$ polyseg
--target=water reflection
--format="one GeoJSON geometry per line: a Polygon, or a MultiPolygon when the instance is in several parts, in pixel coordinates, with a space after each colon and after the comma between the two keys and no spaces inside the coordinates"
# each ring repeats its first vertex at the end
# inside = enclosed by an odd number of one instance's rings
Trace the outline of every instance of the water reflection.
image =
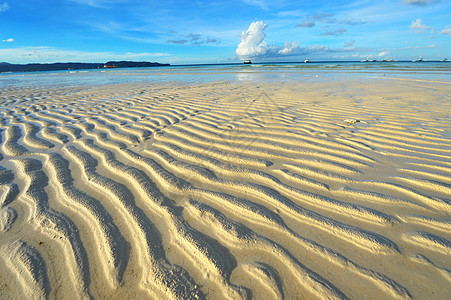
{"type": "Polygon", "coordinates": [[[364,63],[354,62],[332,63],[312,63],[308,64],[300,63],[261,64],[245,65],[241,64],[227,65],[207,65],[117,69],[108,69],[37,72],[7,73],[0,73],[0,87],[24,87],[101,85],[119,83],[141,82],[145,83],[176,82],[184,84],[190,84],[207,83],[217,81],[262,82],[312,80],[332,78],[354,78],[391,76],[451,81],[451,63],[437,62],[428,62],[418,63],[406,62],[384,63],[364,63]]]}

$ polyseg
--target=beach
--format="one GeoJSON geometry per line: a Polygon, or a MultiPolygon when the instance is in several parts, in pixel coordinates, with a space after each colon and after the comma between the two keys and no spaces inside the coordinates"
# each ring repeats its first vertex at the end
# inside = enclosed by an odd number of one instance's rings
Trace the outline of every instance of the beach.
{"type": "Polygon", "coordinates": [[[309,80],[265,80],[256,80],[251,73],[242,73],[240,79],[192,82],[164,81],[61,85],[6,85],[0,91],[0,271],[0,299],[9,299],[348,299],[449,299],[451,288],[451,82],[438,76],[385,76],[382,71],[373,77],[344,76],[326,77],[314,70],[304,76],[309,80]]]}

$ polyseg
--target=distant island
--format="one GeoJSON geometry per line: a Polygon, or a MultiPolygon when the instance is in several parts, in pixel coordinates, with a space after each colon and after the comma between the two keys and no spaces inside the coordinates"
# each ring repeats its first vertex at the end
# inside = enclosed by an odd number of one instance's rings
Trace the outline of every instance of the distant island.
{"type": "Polygon", "coordinates": [[[0,62],[0,72],[20,72],[43,71],[66,70],[94,69],[105,68],[125,68],[148,67],[164,66],[168,66],[171,64],[163,64],[155,62],[151,62],[115,61],[109,61],[105,63],[81,63],[77,62],[61,63],[44,63],[16,64],[12,64],[5,62],[0,62]]]}

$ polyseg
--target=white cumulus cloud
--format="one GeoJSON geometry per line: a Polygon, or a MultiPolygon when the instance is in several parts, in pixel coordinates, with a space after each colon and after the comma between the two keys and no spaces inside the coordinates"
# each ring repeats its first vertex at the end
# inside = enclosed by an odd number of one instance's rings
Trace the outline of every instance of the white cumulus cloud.
{"type": "Polygon", "coordinates": [[[263,55],[268,51],[268,44],[264,41],[265,35],[264,31],[267,26],[263,21],[256,21],[251,23],[249,27],[246,32],[242,32],[241,37],[241,41],[238,45],[238,48],[236,49],[236,53],[239,57],[244,58],[248,58],[263,55]]]}
{"type": "Polygon", "coordinates": [[[2,40],[2,42],[14,42],[14,39],[12,38],[7,38],[9,39],[2,40]]]}
{"type": "Polygon", "coordinates": [[[276,52],[279,54],[287,55],[290,54],[294,54],[299,53],[300,49],[300,43],[296,42],[286,42],[283,47],[279,50],[276,52]]]}
{"type": "Polygon", "coordinates": [[[383,51],[379,53],[378,54],[379,57],[383,57],[389,54],[391,52],[389,51],[383,51]]]}
{"type": "MultiPolygon", "coordinates": [[[[249,59],[253,58],[270,59],[276,59],[274,60],[285,59],[288,57],[294,57],[298,56],[303,57],[313,55],[319,55],[332,52],[346,52],[353,51],[355,48],[332,49],[327,46],[321,45],[314,45],[306,47],[301,47],[301,43],[292,41],[283,43],[283,45],[269,44],[264,41],[266,36],[264,32],[267,26],[263,21],[257,21],[250,24],[249,28],[241,34],[241,41],[238,45],[236,52],[239,59],[249,59]]],[[[349,43],[351,46],[354,42],[352,39],[349,43]]]]}
{"type": "Polygon", "coordinates": [[[417,19],[416,21],[412,21],[410,26],[409,27],[410,29],[415,31],[417,33],[421,33],[427,30],[432,29],[430,27],[425,25],[422,20],[423,19],[417,19]]]}

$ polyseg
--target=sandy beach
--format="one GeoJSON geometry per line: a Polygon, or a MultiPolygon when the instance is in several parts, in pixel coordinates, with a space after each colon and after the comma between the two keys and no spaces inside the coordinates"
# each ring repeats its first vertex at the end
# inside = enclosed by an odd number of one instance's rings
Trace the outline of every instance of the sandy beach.
{"type": "Polygon", "coordinates": [[[154,83],[135,83],[66,87],[11,87],[0,90],[0,299],[372,299],[450,299],[451,288],[451,82],[435,80],[419,80],[412,78],[319,80],[306,82],[244,83],[224,81],[204,84],[154,83]]]}

